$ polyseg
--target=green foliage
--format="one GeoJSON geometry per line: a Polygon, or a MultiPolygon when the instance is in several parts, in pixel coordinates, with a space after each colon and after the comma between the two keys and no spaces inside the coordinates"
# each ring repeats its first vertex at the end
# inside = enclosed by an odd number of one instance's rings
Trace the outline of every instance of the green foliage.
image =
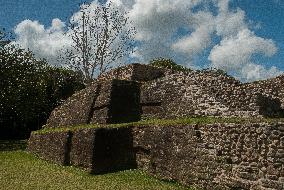
{"type": "Polygon", "coordinates": [[[211,72],[212,72],[212,71],[216,73],[218,75],[220,75],[229,76],[227,72],[221,69],[213,68],[207,68],[200,71],[211,72]]]}
{"type": "Polygon", "coordinates": [[[52,109],[60,104],[69,97],[76,91],[78,91],[84,88],[85,87],[83,83],[84,83],[82,73],[71,70],[68,70],[64,68],[52,67],[51,68],[50,66],[46,68],[45,73],[46,80],[45,78],[46,85],[46,92],[47,98],[52,109]]]}
{"type": "Polygon", "coordinates": [[[21,150],[25,150],[27,146],[27,140],[0,140],[0,151],[12,151],[21,150]]]}
{"type": "Polygon", "coordinates": [[[15,46],[10,46],[10,45],[0,49],[0,133],[0,138],[10,138],[14,136],[28,136],[30,131],[38,129],[45,121],[54,107],[76,91],[83,87],[79,75],[72,71],[51,67],[43,60],[36,60],[31,52],[27,52],[15,46]]]}
{"type": "Polygon", "coordinates": [[[79,189],[90,190],[160,190],[185,190],[190,188],[183,187],[177,184],[158,180],[145,174],[141,171],[137,170],[130,170],[100,175],[91,175],[80,169],[73,167],[59,166],[37,158],[34,156],[23,151],[4,151],[0,153],[0,181],[1,187],[5,189],[26,190],[32,190],[39,189],[48,190],[60,190],[64,189],[69,190],[75,190],[79,189]]]}
{"type": "Polygon", "coordinates": [[[181,65],[176,64],[172,59],[160,58],[156,58],[158,59],[154,59],[150,61],[150,65],[153,66],[161,68],[171,69],[171,70],[187,72],[191,71],[192,70],[181,65]]]}
{"type": "Polygon", "coordinates": [[[221,69],[216,69],[216,71],[215,69],[216,73],[221,75],[228,76],[227,72],[221,69]]]}

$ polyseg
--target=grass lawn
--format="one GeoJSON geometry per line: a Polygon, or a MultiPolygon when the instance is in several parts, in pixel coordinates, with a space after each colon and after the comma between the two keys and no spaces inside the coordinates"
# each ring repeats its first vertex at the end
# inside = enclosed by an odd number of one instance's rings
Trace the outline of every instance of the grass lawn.
{"type": "Polygon", "coordinates": [[[24,141],[13,141],[15,142],[7,141],[0,141],[0,190],[43,190],[47,189],[58,190],[102,190],[152,190],[178,190],[189,189],[173,183],[158,180],[145,174],[138,170],[131,170],[101,175],[91,175],[80,169],[69,166],[59,166],[37,158],[33,155],[28,153],[23,150],[25,143],[24,141]]]}

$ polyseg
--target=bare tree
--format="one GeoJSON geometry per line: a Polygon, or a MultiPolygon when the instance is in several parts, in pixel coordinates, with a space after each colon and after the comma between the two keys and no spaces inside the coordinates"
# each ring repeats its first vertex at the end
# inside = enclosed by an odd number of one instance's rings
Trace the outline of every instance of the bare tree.
{"type": "Polygon", "coordinates": [[[80,71],[84,74],[86,83],[89,83],[93,78],[97,77],[112,68],[121,65],[121,59],[133,52],[134,44],[134,36],[136,32],[134,27],[132,27],[127,16],[127,13],[121,10],[112,3],[107,4],[83,4],[79,12],[77,13],[71,18],[68,33],[72,39],[71,49],[65,50],[65,55],[67,58],[67,64],[73,68],[80,71]]]}

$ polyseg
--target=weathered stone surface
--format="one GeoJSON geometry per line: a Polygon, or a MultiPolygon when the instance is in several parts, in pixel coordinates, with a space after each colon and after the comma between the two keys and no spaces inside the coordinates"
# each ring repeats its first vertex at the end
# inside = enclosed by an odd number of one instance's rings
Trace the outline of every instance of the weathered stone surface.
{"type": "MultiPolygon", "coordinates": [[[[284,123],[274,124],[258,124],[224,124],[173,126],[151,126],[110,129],[103,128],[95,129],[83,129],[72,132],[56,132],[45,134],[32,134],[29,143],[28,150],[46,159],[62,164],[66,164],[70,161],[72,165],[82,167],[93,173],[101,173],[137,167],[162,179],[175,180],[186,185],[194,185],[206,189],[257,189],[284,190],[284,123]]],[[[94,84],[74,95],[53,111],[48,121],[47,127],[58,127],[94,123],[116,123],[138,121],[142,117],[166,118],[196,115],[217,116],[237,116],[242,117],[283,116],[284,75],[269,80],[243,84],[231,77],[211,71],[193,71],[186,74],[181,72],[169,72],[165,70],[156,70],[152,67],[134,64],[136,65],[124,67],[119,75],[113,71],[105,75],[94,84]],[[109,80],[115,76],[120,79],[126,79],[135,81],[109,80]]]]}
{"type": "Polygon", "coordinates": [[[236,124],[214,124],[212,125],[199,125],[159,127],[155,126],[149,127],[135,127],[133,130],[134,147],[137,151],[136,156],[138,168],[145,170],[145,171],[162,179],[171,180],[175,180],[186,185],[196,185],[201,188],[206,189],[261,189],[268,188],[280,190],[284,188],[283,177],[283,162],[277,158],[276,154],[270,155],[270,152],[282,152],[279,146],[280,140],[284,134],[280,129],[284,124],[275,125],[261,124],[248,124],[244,125],[236,124]]]}
{"type": "Polygon", "coordinates": [[[185,185],[194,185],[204,189],[271,189],[282,190],[284,186],[284,167],[283,157],[279,155],[283,152],[283,138],[284,134],[283,129],[284,123],[274,124],[258,123],[260,124],[220,124],[173,126],[147,126],[120,128],[103,128],[75,130],[72,134],[69,132],[57,132],[45,134],[36,134],[31,136],[28,149],[46,159],[62,164],[68,164],[69,160],[72,165],[81,167],[86,169],[92,173],[102,173],[133,168],[138,168],[161,179],[177,181],[185,185]]]}
{"type": "Polygon", "coordinates": [[[60,106],[55,109],[51,114],[48,120],[46,127],[60,127],[77,125],[93,123],[116,123],[137,121],[140,120],[141,111],[140,102],[140,84],[134,81],[108,80],[110,81],[97,81],[92,85],[81,91],[75,94],[60,106]]]}
{"type": "Polygon", "coordinates": [[[92,85],[74,95],[52,112],[47,123],[47,127],[67,126],[92,123],[116,123],[134,121],[138,121],[140,117],[147,118],[172,118],[196,115],[215,116],[261,117],[263,116],[276,117],[283,116],[283,100],[282,96],[284,93],[282,89],[284,80],[281,76],[274,79],[252,83],[243,84],[232,77],[224,75],[214,71],[206,71],[176,72],[140,64],[133,64],[113,70],[103,75],[92,85]],[[112,78],[126,79],[128,80],[118,80],[112,78]],[[272,86],[275,82],[276,86],[272,86]]]}
{"type": "Polygon", "coordinates": [[[149,66],[142,64],[141,64],[136,63],[121,67],[120,67],[104,74],[99,77],[99,80],[109,80],[113,79],[126,80],[130,80],[143,82],[153,80],[159,78],[160,78],[166,75],[166,73],[170,72],[170,71],[166,69],[156,68],[158,67],[149,66]]]}
{"type": "Polygon", "coordinates": [[[130,128],[109,129],[103,128],[98,129],[85,129],[79,130],[75,132],[72,139],[72,146],[70,156],[70,161],[72,165],[82,167],[86,169],[92,173],[100,173],[111,172],[119,170],[123,170],[127,169],[136,168],[136,164],[135,155],[133,148],[132,137],[130,128]]]}
{"type": "Polygon", "coordinates": [[[257,81],[251,83],[247,83],[243,85],[249,90],[252,91],[256,91],[258,92],[274,98],[279,99],[281,103],[281,107],[284,108],[284,75],[283,75],[278,76],[278,77],[265,80],[257,81]]]}
{"type": "Polygon", "coordinates": [[[141,111],[140,104],[140,87],[139,83],[132,81],[111,80],[113,81],[108,85],[110,90],[103,91],[96,100],[94,104],[94,109],[92,118],[90,123],[119,123],[136,121],[140,120],[141,111]],[[106,101],[106,97],[108,97],[106,101]]]}
{"type": "Polygon", "coordinates": [[[96,133],[96,129],[83,129],[81,130],[77,130],[73,132],[73,136],[71,142],[70,162],[71,165],[77,166],[85,169],[90,172],[92,171],[94,154],[94,144],[96,133]]]}
{"type": "MultiPolygon", "coordinates": [[[[284,113],[281,107],[281,103],[277,96],[272,96],[246,84],[243,84],[231,77],[212,71],[193,71],[186,74],[181,72],[172,73],[160,78],[143,84],[141,90],[141,103],[143,112],[142,117],[178,117],[194,115],[221,116],[238,116],[242,117],[261,116],[280,116],[284,113]]],[[[265,85],[264,88],[268,88],[265,85]]]]}
{"type": "Polygon", "coordinates": [[[63,104],[53,110],[47,122],[47,127],[54,127],[69,126],[88,123],[89,119],[89,115],[92,109],[93,103],[96,98],[96,96],[98,96],[100,89],[100,85],[95,84],[80,91],[76,93],[71,97],[66,100],[63,104]]]}
{"type": "Polygon", "coordinates": [[[36,154],[40,157],[53,162],[63,165],[68,165],[69,163],[70,142],[72,137],[72,133],[70,132],[49,132],[51,133],[41,134],[34,134],[32,133],[30,138],[28,142],[28,151],[36,154]]]}

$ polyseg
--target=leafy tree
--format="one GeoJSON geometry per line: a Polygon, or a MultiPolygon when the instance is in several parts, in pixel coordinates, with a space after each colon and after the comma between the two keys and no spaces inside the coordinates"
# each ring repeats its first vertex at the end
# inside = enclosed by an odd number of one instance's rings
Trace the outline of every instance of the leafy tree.
{"type": "Polygon", "coordinates": [[[30,121],[35,121],[39,119],[44,112],[44,107],[48,104],[45,100],[44,93],[44,84],[43,77],[45,64],[35,60],[30,52],[25,52],[24,50],[18,49],[14,46],[10,46],[2,49],[0,53],[0,97],[0,126],[6,128],[6,131],[11,131],[11,133],[17,133],[17,130],[23,131],[27,130],[30,126],[30,121]],[[19,126],[22,129],[18,129],[19,126]]]}
{"type": "Polygon", "coordinates": [[[134,28],[129,25],[130,24],[125,12],[118,9],[112,2],[105,4],[83,4],[79,13],[75,16],[71,18],[68,34],[71,36],[72,42],[72,48],[65,50],[64,56],[67,56],[66,64],[77,70],[82,72],[85,78],[85,84],[90,83],[94,77],[98,76],[112,68],[120,65],[120,59],[132,52],[134,47],[134,35],[136,32],[134,28]]]}
{"type": "Polygon", "coordinates": [[[44,60],[36,60],[31,52],[27,52],[11,44],[0,49],[0,138],[23,138],[28,137],[31,130],[39,129],[45,122],[51,111],[64,99],[73,94],[75,90],[80,90],[83,86],[80,77],[76,72],[53,67],[49,66],[44,60]]]}
{"type": "Polygon", "coordinates": [[[70,70],[63,68],[53,67],[49,66],[46,70],[46,93],[48,101],[49,106],[51,106],[51,109],[59,105],[71,95],[76,91],[83,89],[85,87],[83,83],[83,78],[82,73],[76,71],[70,70]]]}
{"type": "Polygon", "coordinates": [[[171,69],[171,70],[187,72],[192,70],[181,65],[176,64],[172,59],[162,58],[156,58],[158,59],[154,59],[150,61],[150,65],[153,66],[161,68],[171,69]]]}

